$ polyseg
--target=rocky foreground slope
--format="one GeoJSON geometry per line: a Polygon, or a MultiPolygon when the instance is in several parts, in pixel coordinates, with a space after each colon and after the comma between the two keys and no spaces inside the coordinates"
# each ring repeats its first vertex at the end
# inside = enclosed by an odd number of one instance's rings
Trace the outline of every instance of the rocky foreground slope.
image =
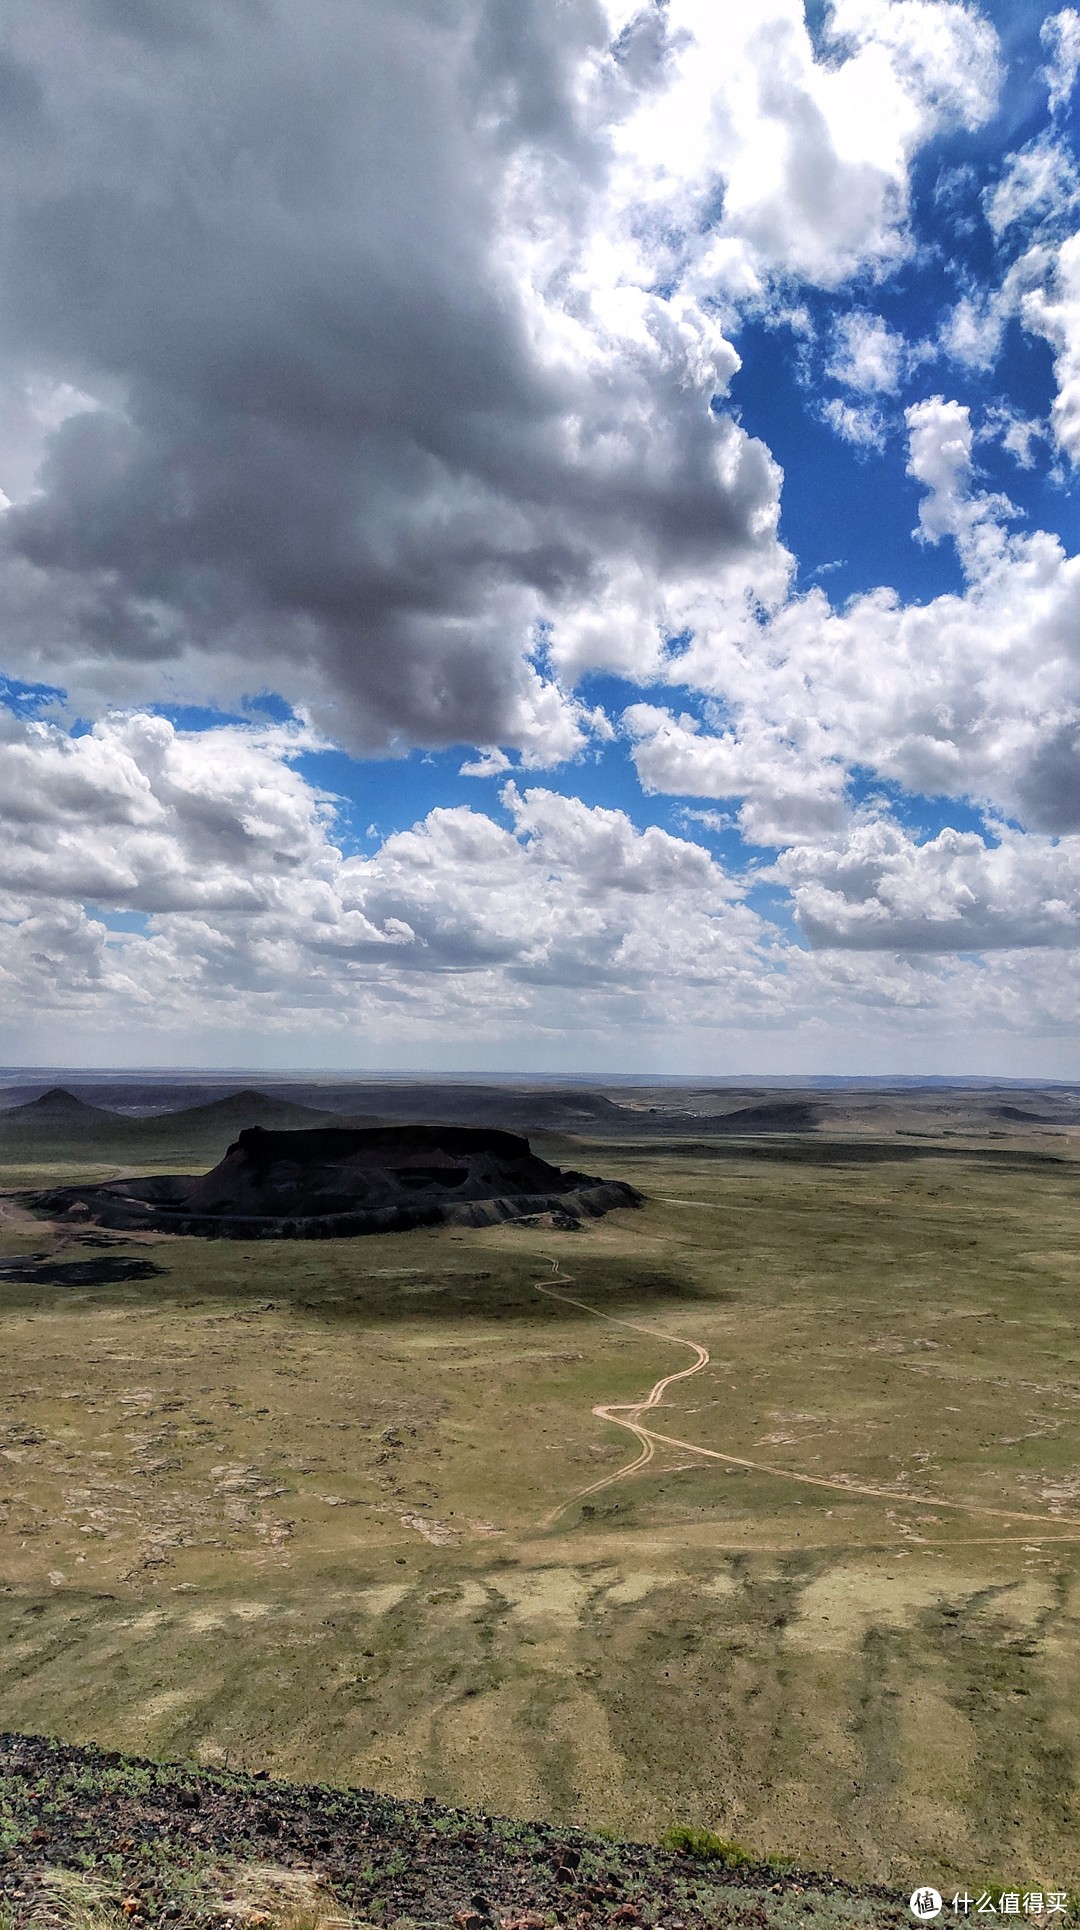
{"type": "Polygon", "coordinates": [[[120,1230],[150,1229],[214,1237],[321,1237],[391,1231],[448,1222],[476,1226],[552,1213],[565,1223],[640,1203],[640,1196],[627,1184],[560,1169],[534,1154],[526,1137],[497,1129],[414,1124],[368,1128],[324,1127],[284,1132],[253,1126],[241,1131],[220,1162],[208,1174],[131,1177],[100,1184],[54,1188],[30,1197],[36,1211],[120,1230]]]}
{"type": "Polygon", "coordinates": [[[797,1930],[891,1930],[912,1920],[902,1900],[880,1888],[857,1889],[830,1879],[748,1861],[700,1832],[695,1855],[453,1810],[428,1800],[413,1804],[358,1790],[298,1786],[262,1777],[144,1761],[31,1736],[0,1734],[0,1912],[13,1926],[171,1924],[179,1930],[353,1930],[384,1925],[403,1930],[709,1930],[797,1930]]]}

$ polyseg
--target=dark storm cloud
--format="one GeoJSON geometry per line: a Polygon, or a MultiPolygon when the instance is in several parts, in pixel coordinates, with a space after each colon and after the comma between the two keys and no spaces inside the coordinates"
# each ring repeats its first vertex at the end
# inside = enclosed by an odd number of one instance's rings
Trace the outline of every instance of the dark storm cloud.
{"type": "MultiPolygon", "coordinates": [[[[537,0],[346,5],[344,0],[191,0],[165,9],[144,0],[15,0],[0,58],[0,100],[10,101],[9,178],[0,242],[0,345],[13,395],[65,384],[102,404],[52,427],[37,484],[6,516],[5,630],[22,672],[87,678],[104,698],[147,694],[146,665],[173,663],[177,693],[192,697],[272,685],[327,718],[352,742],[570,742],[571,715],[541,687],[525,658],[535,618],[602,598],[607,576],[627,555],[660,573],[768,549],[775,474],[762,447],[713,417],[664,359],[555,364],[539,357],[500,225],[509,172],[527,148],[545,209],[572,230],[604,167],[605,145],[580,104],[577,76],[582,54],[603,52],[604,16],[592,0],[555,10],[537,0]]],[[[652,11],[637,59],[646,86],[659,58],[652,11]]]]}

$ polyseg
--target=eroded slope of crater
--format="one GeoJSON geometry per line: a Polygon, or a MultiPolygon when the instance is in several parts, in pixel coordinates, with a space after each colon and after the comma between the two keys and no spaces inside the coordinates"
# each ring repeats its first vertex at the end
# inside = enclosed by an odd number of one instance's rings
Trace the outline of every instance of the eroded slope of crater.
{"type": "Polygon", "coordinates": [[[154,1229],[214,1237],[321,1237],[403,1229],[447,1222],[476,1226],[551,1213],[564,1222],[640,1203],[640,1195],[627,1184],[560,1169],[535,1154],[524,1135],[493,1129],[426,1124],[369,1128],[325,1127],[285,1132],[252,1127],[242,1130],[221,1161],[206,1174],[123,1178],[96,1185],[55,1188],[30,1198],[37,1211],[124,1230],[154,1229]]]}

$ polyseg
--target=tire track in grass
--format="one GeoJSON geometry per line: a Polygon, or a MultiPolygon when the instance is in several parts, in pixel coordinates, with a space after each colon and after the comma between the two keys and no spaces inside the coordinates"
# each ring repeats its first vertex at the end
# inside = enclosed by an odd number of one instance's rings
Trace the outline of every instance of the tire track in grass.
{"type": "MultiPolygon", "coordinates": [[[[849,1496],[856,1495],[902,1505],[941,1509],[992,1519],[1050,1527],[1080,1527],[1080,1517],[1045,1515],[923,1495],[805,1473],[730,1454],[659,1432],[643,1425],[641,1417],[659,1406],[668,1387],[699,1374],[710,1362],[709,1352],[701,1343],[613,1316],[540,1280],[533,1284],[539,1293],[613,1325],[692,1351],[696,1360],[689,1366],[660,1378],[640,1402],[598,1403],[591,1408],[593,1416],[628,1431],[638,1444],[637,1454],[621,1468],[575,1492],[544,1517],[541,1527],[550,1528],[569,1507],[642,1471],[653,1460],[658,1445],[773,1478],[849,1496]]],[[[552,1261],[552,1273],[564,1281],[571,1282],[574,1276],[563,1276],[558,1261],[552,1261]]]]}

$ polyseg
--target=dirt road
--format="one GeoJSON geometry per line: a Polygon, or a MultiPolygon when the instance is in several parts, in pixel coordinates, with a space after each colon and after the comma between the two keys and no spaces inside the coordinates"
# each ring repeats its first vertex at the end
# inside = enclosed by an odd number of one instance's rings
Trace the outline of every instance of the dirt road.
{"type": "MultiPolygon", "coordinates": [[[[613,1316],[541,1280],[534,1283],[537,1291],[609,1323],[694,1352],[694,1363],[659,1379],[641,1402],[593,1405],[593,1415],[629,1432],[639,1445],[636,1455],[621,1468],[570,1495],[545,1517],[542,1525],[550,1528],[569,1507],[643,1470],[653,1460],[658,1444],[714,1462],[793,1483],[900,1504],[955,1512],[1052,1529],[1080,1527],[1080,1517],[1045,1515],[941,1498],[786,1469],[697,1444],[644,1427],[641,1417],[659,1406],[668,1387],[699,1374],[710,1362],[709,1350],[700,1343],[613,1316]]],[[[552,1262],[553,1274],[562,1281],[570,1282],[573,1276],[563,1276],[558,1262],[552,1262]]]]}

